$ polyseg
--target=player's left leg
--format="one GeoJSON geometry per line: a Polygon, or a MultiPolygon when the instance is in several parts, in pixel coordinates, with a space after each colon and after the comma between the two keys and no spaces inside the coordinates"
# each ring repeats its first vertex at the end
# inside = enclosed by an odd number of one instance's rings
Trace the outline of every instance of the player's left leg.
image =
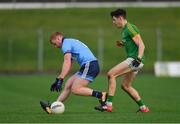
{"type": "Polygon", "coordinates": [[[74,81],[71,89],[72,93],[76,94],[76,95],[91,96],[92,92],[92,89],[88,88],[87,87],[89,83],[89,81],[78,77],[76,77],[76,79],[74,81]]]}
{"type": "Polygon", "coordinates": [[[74,94],[88,96],[93,96],[100,99],[101,101],[105,101],[107,96],[107,93],[105,92],[101,92],[94,90],[90,88],[88,88],[88,84],[92,82],[93,82],[93,81],[99,73],[99,65],[97,60],[93,61],[86,63],[85,64],[81,66],[80,70],[76,73],[76,78],[73,83],[72,88],[73,89],[71,89],[74,94]]]}
{"type": "Polygon", "coordinates": [[[135,100],[135,101],[139,106],[139,111],[144,112],[149,112],[148,106],[147,108],[146,106],[143,102],[137,90],[131,86],[132,83],[135,78],[136,74],[135,72],[130,72],[126,74],[125,74],[122,81],[122,85],[121,86],[124,91],[128,93],[133,100],[135,100]]]}
{"type": "Polygon", "coordinates": [[[101,99],[103,97],[105,97],[106,93],[104,92],[97,91],[92,89],[88,87],[88,85],[90,81],[87,80],[79,77],[77,76],[73,83],[71,91],[73,91],[71,92],[77,95],[90,96],[91,96],[101,99]]]}

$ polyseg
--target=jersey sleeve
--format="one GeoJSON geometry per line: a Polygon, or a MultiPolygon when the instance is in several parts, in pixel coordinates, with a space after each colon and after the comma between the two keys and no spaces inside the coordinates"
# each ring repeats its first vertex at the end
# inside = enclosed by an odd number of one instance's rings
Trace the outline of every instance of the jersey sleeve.
{"type": "Polygon", "coordinates": [[[71,42],[65,41],[64,41],[62,46],[62,50],[64,54],[69,53],[71,53],[72,52],[71,47],[71,42]]]}
{"type": "Polygon", "coordinates": [[[129,24],[127,25],[128,31],[128,33],[131,37],[132,38],[138,34],[140,34],[139,29],[134,25],[129,24]]]}

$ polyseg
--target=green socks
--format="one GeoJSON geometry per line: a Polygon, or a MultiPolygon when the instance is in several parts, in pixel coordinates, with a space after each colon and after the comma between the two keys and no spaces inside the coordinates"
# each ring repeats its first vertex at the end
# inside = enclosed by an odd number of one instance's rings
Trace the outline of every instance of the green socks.
{"type": "Polygon", "coordinates": [[[109,96],[108,94],[107,101],[108,102],[112,102],[113,100],[113,96],[109,96]]]}
{"type": "Polygon", "coordinates": [[[141,100],[135,102],[140,106],[138,107],[145,106],[144,102],[141,100]]]}

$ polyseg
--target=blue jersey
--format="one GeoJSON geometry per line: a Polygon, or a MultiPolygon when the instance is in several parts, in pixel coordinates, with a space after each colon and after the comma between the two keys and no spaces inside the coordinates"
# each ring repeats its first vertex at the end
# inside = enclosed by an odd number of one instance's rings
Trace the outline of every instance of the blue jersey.
{"type": "Polygon", "coordinates": [[[81,67],[84,63],[85,65],[86,63],[94,60],[98,60],[97,59],[93,54],[89,48],[83,43],[80,41],[76,39],[68,38],[64,38],[62,42],[63,42],[62,45],[62,47],[61,48],[64,54],[67,53],[71,53],[72,57],[72,60],[77,61],[81,67]]]}

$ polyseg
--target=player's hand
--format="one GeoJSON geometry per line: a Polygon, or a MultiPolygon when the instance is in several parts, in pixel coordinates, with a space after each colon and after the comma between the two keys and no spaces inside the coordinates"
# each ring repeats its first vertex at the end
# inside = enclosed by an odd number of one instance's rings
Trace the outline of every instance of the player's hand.
{"type": "Polygon", "coordinates": [[[139,57],[137,58],[132,61],[132,65],[135,67],[138,67],[141,63],[141,59],[139,57]]]}
{"type": "Polygon", "coordinates": [[[123,47],[124,45],[123,41],[116,41],[116,45],[119,47],[123,47]]]}
{"type": "Polygon", "coordinates": [[[55,82],[52,84],[50,89],[52,92],[56,90],[58,92],[60,92],[62,88],[63,80],[64,79],[59,78],[61,79],[57,78],[56,78],[55,82]]]}

